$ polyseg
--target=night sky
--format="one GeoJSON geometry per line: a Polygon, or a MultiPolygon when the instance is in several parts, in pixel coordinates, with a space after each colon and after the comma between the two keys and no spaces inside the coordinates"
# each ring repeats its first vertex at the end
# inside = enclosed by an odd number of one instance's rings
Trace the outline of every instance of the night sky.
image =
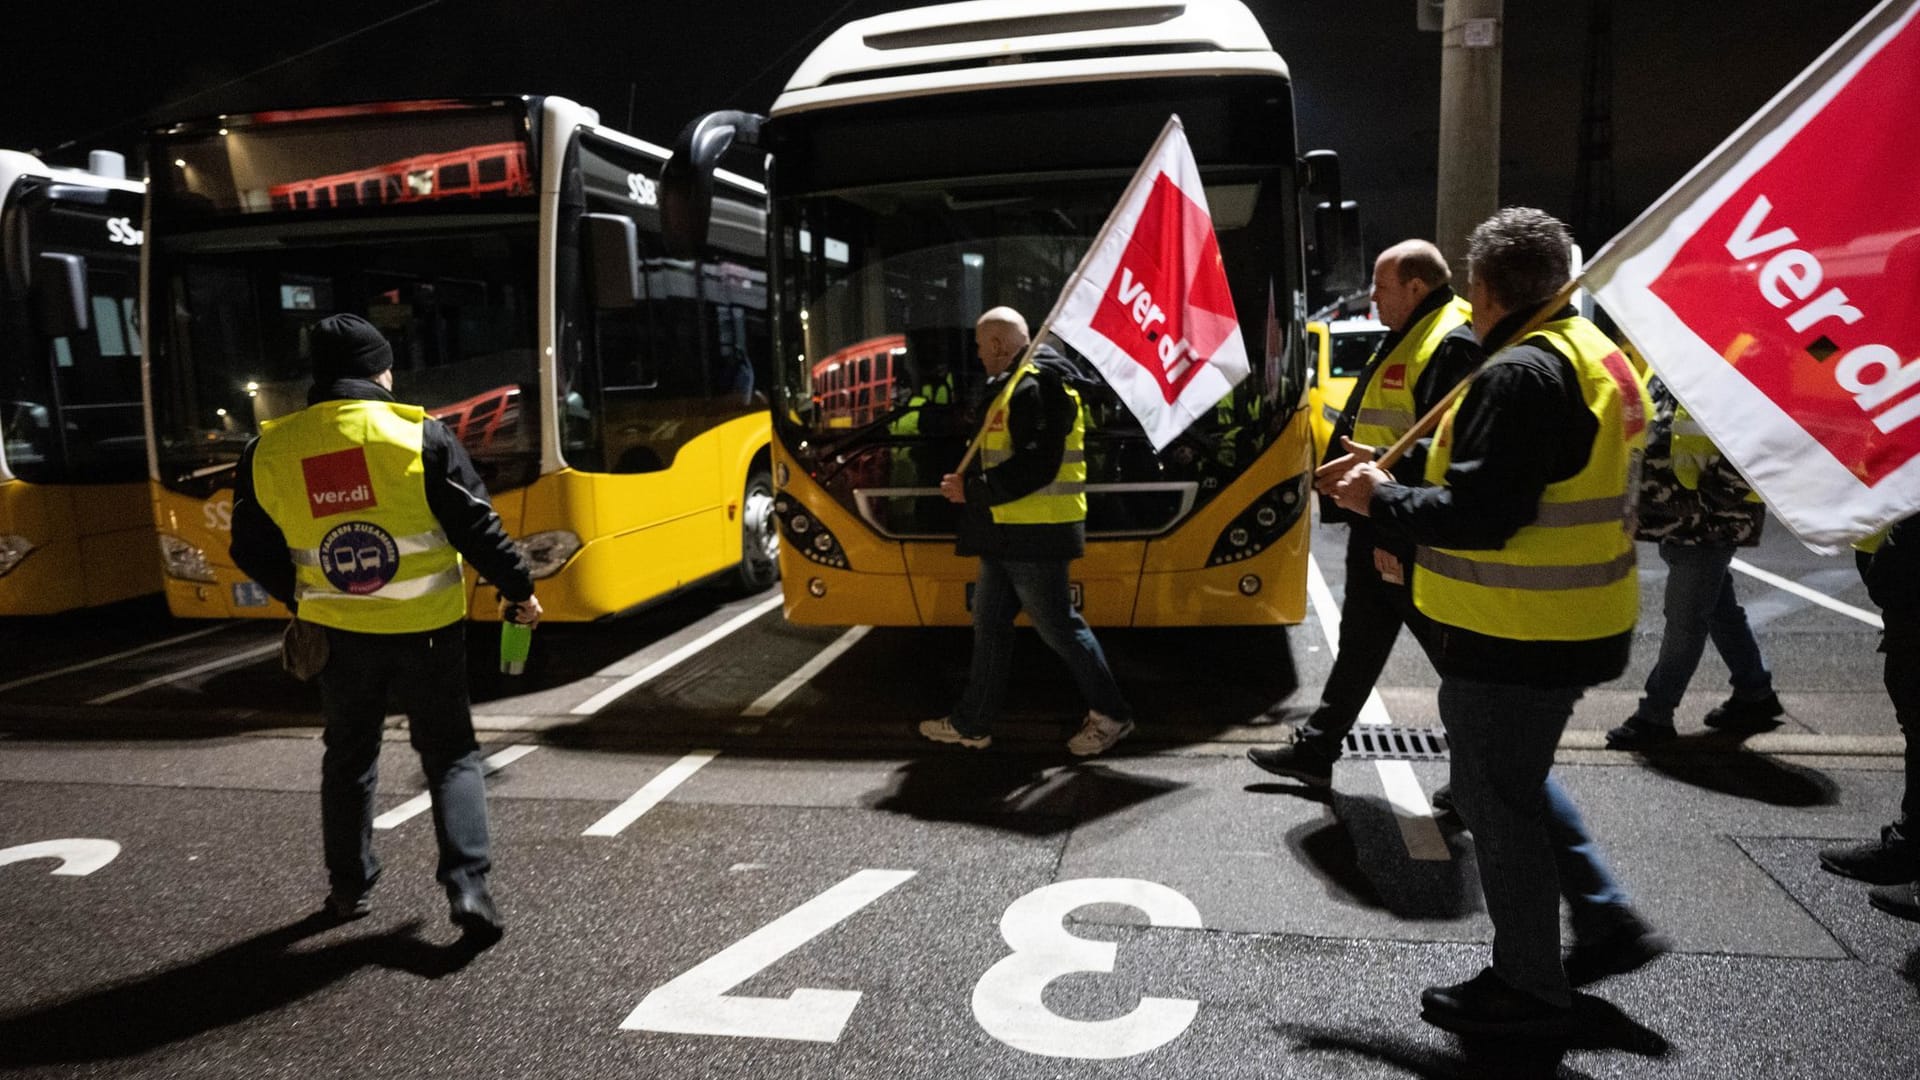
{"type": "MultiPolygon", "coordinates": [[[[562,94],[596,107],[607,123],[664,144],[688,118],[713,107],[767,108],[809,47],[846,19],[911,5],[909,0],[534,0],[342,0],[326,5],[78,2],[18,4],[9,13],[0,148],[35,149],[57,163],[81,162],[90,147],[132,150],[141,130],[158,121],[246,110],[386,98],[521,92],[562,94]]],[[[1614,0],[1614,168],[1620,225],[1631,219],[1871,8],[1871,0],[1614,0]]],[[[1294,75],[1301,149],[1325,147],[1341,152],[1349,197],[1360,200],[1369,249],[1432,231],[1440,61],[1439,36],[1417,31],[1414,0],[1249,0],[1294,75]]],[[[1571,215],[1588,3],[1584,0],[1507,0],[1502,131],[1502,201],[1571,215]]]]}

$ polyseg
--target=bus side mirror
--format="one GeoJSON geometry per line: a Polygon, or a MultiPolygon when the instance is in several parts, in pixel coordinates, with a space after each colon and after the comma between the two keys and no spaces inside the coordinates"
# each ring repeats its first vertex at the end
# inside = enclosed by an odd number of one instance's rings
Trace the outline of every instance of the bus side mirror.
{"type": "Polygon", "coordinates": [[[705,245],[712,211],[713,178],[720,161],[737,140],[744,145],[758,145],[759,129],[765,118],[757,114],[724,109],[701,116],[684,127],[662,172],[661,187],[662,240],[669,257],[683,260],[695,258],[705,245]]]}
{"type": "Polygon", "coordinates": [[[605,213],[588,213],[586,217],[588,251],[591,283],[596,307],[602,310],[625,310],[636,306],[641,296],[641,286],[638,267],[639,257],[636,222],[627,216],[605,213]]]}
{"type": "Polygon", "coordinates": [[[87,265],[84,257],[67,253],[47,252],[39,255],[34,270],[33,290],[37,297],[38,314],[42,329],[47,337],[67,337],[89,330],[87,275],[87,265]]]}
{"type": "Polygon", "coordinates": [[[1337,297],[1343,297],[1367,290],[1368,280],[1361,253],[1359,214],[1356,202],[1348,200],[1337,204],[1322,202],[1315,207],[1314,217],[1318,262],[1323,290],[1337,297]]]}

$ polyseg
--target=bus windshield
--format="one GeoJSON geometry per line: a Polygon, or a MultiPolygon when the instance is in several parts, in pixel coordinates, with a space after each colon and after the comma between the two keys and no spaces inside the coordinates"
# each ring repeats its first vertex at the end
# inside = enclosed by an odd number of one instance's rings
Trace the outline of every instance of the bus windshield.
{"type": "Polygon", "coordinates": [[[279,243],[240,242],[217,235],[175,237],[154,253],[153,280],[157,307],[170,313],[166,326],[156,326],[152,379],[154,433],[161,482],[176,491],[200,497],[231,483],[231,468],[261,422],[306,407],[311,380],[305,338],[316,321],[339,312],[359,313],[380,329],[394,348],[395,399],[424,407],[453,428],[495,491],[525,485],[537,474],[539,457],[536,350],[536,226],[531,219],[450,233],[311,238],[281,234],[279,243]]]}
{"type": "MultiPolygon", "coordinates": [[[[951,533],[953,516],[935,489],[963,452],[985,394],[985,377],[974,352],[973,325],[981,311],[1000,304],[1018,308],[1036,330],[1114,206],[1168,111],[1165,105],[1124,111],[1107,101],[1107,136],[1090,141],[1080,126],[1093,122],[1091,101],[1036,114],[1031,100],[1020,106],[1017,147],[998,157],[962,159],[921,136],[912,154],[898,149],[909,136],[886,110],[815,123],[800,115],[780,136],[776,190],[781,279],[778,429],[791,450],[835,496],[884,534],[902,537],[951,533]],[[894,145],[897,156],[866,171],[891,182],[852,185],[859,146],[894,145]]],[[[1300,393],[1290,253],[1282,243],[1295,210],[1289,131],[1270,132],[1227,153],[1222,147],[1254,112],[1190,103],[1212,127],[1194,140],[1253,373],[1173,445],[1157,455],[1132,416],[1082,357],[1053,340],[1079,374],[1074,385],[1086,406],[1090,533],[1106,536],[1162,532],[1237,476],[1280,432],[1300,393]]],[[[1002,145],[992,132],[1016,130],[977,99],[948,117],[936,103],[913,102],[922,130],[943,132],[939,144],[1002,145]]]]}
{"type": "Polygon", "coordinates": [[[0,320],[0,435],[4,436],[4,462],[12,475],[33,483],[127,483],[145,479],[146,457],[140,378],[140,342],[137,312],[140,200],[138,192],[28,179],[17,184],[0,219],[9,251],[22,251],[22,264],[8,267],[9,277],[23,270],[30,276],[54,272],[49,260],[63,260],[84,269],[86,328],[65,336],[47,337],[28,302],[37,290],[9,287],[0,320]]]}

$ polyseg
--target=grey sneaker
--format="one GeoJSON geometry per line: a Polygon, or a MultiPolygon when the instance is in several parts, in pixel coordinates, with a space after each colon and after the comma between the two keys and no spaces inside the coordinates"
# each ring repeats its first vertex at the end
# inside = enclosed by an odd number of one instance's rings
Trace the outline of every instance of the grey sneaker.
{"type": "Polygon", "coordinates": [[[1095,711],[1089,711],[1080,730],[1068,741],[1067,748],[1073,755],[1082,757],[1100,754],[1131,733],[1135,725],[1131,720],[1117,720],[1095,711]]]}
{"type": "Polygon", "coordinates": [[[991,735],[970,736],[959,731],[953,727],[948,716],[939,719],[923,721],[919,724],[917,730],[922,737],[938,743],[953,744],[972,749],[984,749],[990,746],[992,741],[991,735]]]}

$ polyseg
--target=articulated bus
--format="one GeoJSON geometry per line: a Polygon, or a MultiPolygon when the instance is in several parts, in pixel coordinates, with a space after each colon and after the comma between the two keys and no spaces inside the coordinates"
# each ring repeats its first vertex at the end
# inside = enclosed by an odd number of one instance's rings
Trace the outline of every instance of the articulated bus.
{"type": "MultiPolygon", "coordinates": [[[[620,613],[693,585],[727,580],[749,591],[770,587],[778,572],[778,534],[773,521],[767,395],[772,381],[763,186],[739,175],[721,174],[712,225],[690,257],[666,258],[659,239],[658,183],[666,151],[599,125],[594,111],[554,96],[408,102],[237,115],[173,125],[151,135],[146,292],[152,312],[147,348],[152,496],[171,611],[187,617],[285,616],[283,611],[229,562],[232,469],[261,422],[305,407],[310,381],[305,338],[318,319],[346,311],[366,317],[388,337],[395,354],[395,395],[445,421],[474,458],[508,528],[530,561],[547,618],[584,621],[620,613]]],[[[472,580],[474,618],[495,618],[495,592],[472,580]]]]}
{"type": "MultiPolygon", "coordinates": [[[[1094,625],[1150,627],[1293,623],[1304,617],[1312,436],[1305,408],[1307,283],[1302,196],[1316,217],[1343,222],[1332,154],[1296,155],[1289,74],[1254,17],[1238,0],[1052,0],[1042,3],[978,0],[854,20],[833,33],[797,69],[767,116],[714,112],[687,125],[667,172],[669,251],[698,235],[706,173],[742,146],[768,155],[775,324],[774,460],[787,618],[806,624],[964,625],[976,567],[953,553],[957,509],[939,496],[939,477],[958,463],[985,394],[971,331],[984,308],[1008,304],[1040,323],[1170,115],[1180,115],[1201,169],[1253,374],[1165,451],[1156,453],[1130,413],[1077,355],[1087,373],[1088,546],[1071,575],[1084,614],[1094,625]],[[889,337],[904,344],[891,358],[889,403],[867,422],[819,385],[831,359],[889,337]],[[955,399],[942,405],[913,395],[915,386],[953,375],[955,399]]],[[[1352,283],[1356,259],[1328,250],[1327,286],[1352,283]]]]}
{"type": "Polygon", "coordinates": [[[96,151],[89,171],[51,168],[25,153],[0,151],[0,247],[4,260],[0,290],[0,615],[46,614],[110,603],[160,591],[161,584],[147,494],[137,307],[142,184],[128,182],[120,155],[96,151]]]}

